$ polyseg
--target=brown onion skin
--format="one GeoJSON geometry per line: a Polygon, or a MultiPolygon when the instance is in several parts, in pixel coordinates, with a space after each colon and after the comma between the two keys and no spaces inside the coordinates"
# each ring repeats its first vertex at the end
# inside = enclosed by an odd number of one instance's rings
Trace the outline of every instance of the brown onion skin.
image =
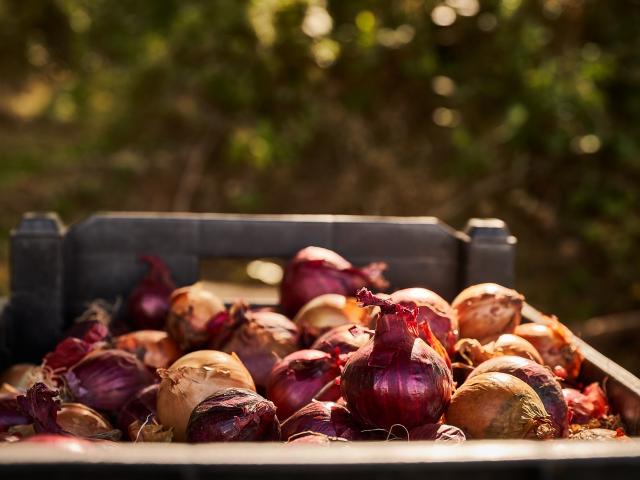
{"type": "Polygon", "coordinates": [[[170,296],[170,308],[166,325],[166,329],[182,350],[189,351],[206,347],[209,341],[208,325],[210,320],[220,313],[225,311],[225,306],[219,298],[205,289],[199,283],[189,286],[177,289],[170,296]]]}
{"type": "Polygon", "coordinates": [[[372,331],[360,325],[352,324],[345,324],[331,329],[318,338],[312,345],[311,349],[321,350],[330,353],[336,352],[340,354],[347,354],[356,351],[370,340],[373,334],[372,331]]]}
{"type": "MultiPolygon", "coordinates": [[[[56,420],[58,424],[65,432],[76,436],[89,438],[109,433],[113,436],[114,428],[106,418],[98,412],[85,405],[77,403],[63,403],[57,414],[56,420]]],[[[120,434],[116,429],[117,439],[120,434]]]]}
{"type": "Polygon", "coordinates": [[[104,350],[91,352],[64,374],[66,384],[73,397],[76,401],[97,409],[115,412],[119,411],[129,398],[142,388],[155,382],[156,378],[133,354],[117,350],[104,350]]]}
{"type": "Polygon", "coordinates": [[[613,430],[601,428],[593,428],[591,429],[584,429],[574,434],[572,434],[570,438],[574,440],[602,441],[611,440],[629,440],[629,437],[619,430],[613,430]]]}
{"type": "Polygon", "coordinates": [[[374,296],[364,289],[358,295],[359,300],[365,304],[381,306],[382,311],[377,318],[376,333],[371,341],[349,356],[341,377],[341,390],[349,409],[356,420],[362,425],[388,430],[395,424],[403,425],[407,429],[438,421],[450,401],[453,384],[451,372],[441,357],[419,337],[415,310],[401,306],[374,296]]]}
{"type": "Polygon", "coordinates": [[[531,360],[515,356],[500,356],[486,361],[475,368],[467,379],[471,379],[480,374],[490,372],[500,372],[512,375],[518,378],[534,389],[543,403],[546,412],[550,415],[552,424],[554,428],[556,437],[567,437],[569,425],[569,412],[563,396],[561,385],[549,369],[531,360]]]}
{"type": "MultiPolygon", "coordinates": [[[[390,299],[395,302],[403,304],[414,303],[418,308],[417,320],[419,325],[426,321],[434,335],[441,343],[445,348],[450,356],[454,354],[454,347],[459,337],[459,330],[457,316],[449,303],[433,291],[423,288],[417,288],[416,287],[399,290],[391,294],[390,299]]],[[[424,337],[423,340],[428,341],[424,337]]]]}
{"type": "Polygon", "coordinates": [[[6,432],[9,427],[17,425],[24,425],[29,424],[32,422],[30,418],[21,411],[18,405],[15,394],[7,393],[2,393],[0,396],[0,432],[6,432]]]}
{"type": "Polygon", "coordinates": [[[484,344],[496,339],[503,333],[513,333],[515,329],[520,323],[524,297],[516,291],[493,283],[484,283],[469,287],[460,293],[451,304],[459,323],[459,333],[461,338],[474,338],[484,344]]]}
{"type": "Polygon", "coordinates": [[[286,419],[299,409],[312,401],[325,385],[340,375],[340,364],[339,359],[328,353],[315,350],[299,350],[281,360],[273,367],[267,383],[267,397],[276,405],[279,418],[286,419]]]}
{"type": "Polygon", "coordinates": [[[27,363],[22,363],[18,364],[14,364],[3,371],[0,375],[0,385],[5,382],[19,390],[24,391],[30,386],[36,374],[34,372],[41,368],[36,365],[27,363]]]}
{"type": "Polygon", "coordinates": [[[490,372],[480,374],[468,380],[455,392],[445,415],[446,423],[462,429],[468,439],[546,439],[552,436],[553,432],[548,415],[539,397],[531,387],[515,376],[499,372],[490,372]]]}
{"type": "Polygon", "coordinates": [[[141,330],[122,335],[114,339],[114,348],[134,354],[137,358],[154,371],[157,368],[166,368],[182,356],[182,351],[178,345],[166,332],[157,330],[141,330]]]}
{"type": "Polygon", "coordinates": [[[354,440],[358,438],[358,433],[360,429],[356,424],[347,408],[336,403],[332,402],[313,401],[297,411],[281,424],[282,438],[287,439],[302,432],[311,431],[324,434],[330,437],[340,437],[349,440],[354,440]]]}
{"type": "MultiPolygon", "coordinates": [[[[129,432],[130,425],[135,421],[139,421],[143,424],[148,421],[155,421],[157,416],[156,406],[159,384],[153,384],[138,391],[133,397],[128,400],[118,414],[118,427],[124,432],[129,432]]],[[[129,439],[134,440],[134,438],[129,439]]]]}
{"type": "Polygon", "coordinates": [[[458,444],[465,441],[466,437],[463,431],[457,427],[451,425],[435,423],[437,424],[428,424],[417,427],[410,430],[408,438],[411,441],[422,441],[427,440],[442,443],[449,443],[458,444]]]}
{"type": "Polygon", "coordinates": [[[275,441],[280,440],[280,424],[276,414],[276,406],[270,401],[265,399],[254,391],[243,389],[226,389],[215,394],[204,400],[196,406],[190,417],[187,428],[187,440],[192,443],[217,442],[255,441],[275,441]]]}
{"type": "Polygon", "coordinates": [[[579,350],[573,343],[573,335],[568,329],[553,317],[548,317],[548,324],[527,323],[520,325],[516,328],[515,334],[523,338],[532,344],[540,354],[545,364],[556,371],[559,367],[563,373],[558,375],[564,375],[568,381],[575,380],[579,374],[583,358],[579,350]]]}
{"type": "Polygon", "coordinates": [[[324,294],[334,293],[352,297],[360,288],[368,286],[382,291],[388,284],[381,273],[387,268],[385,263],[374,263],[362,268],[354,268],[352,264],[335,252],[321,247],[310,246],[299,251],[290,262],[286,265],[280,291],[280,303],[285,314],[291,318],[307,303],[314,298],[324,294]]]}
{"type": "MultiPolygon", "coordinates": [[[[265,388],[271,371],[278,360],[298,350],[299,334],[297,326],[282,314],[268,311],[251,311],[247,310],[238,315],[242,317],[222,347],[212,343],[212,347],[228,353],[235,352],[250,372],[257,387],[265,388]]],[[[231,316],[234,317],[233,306],[231,316]]]]}

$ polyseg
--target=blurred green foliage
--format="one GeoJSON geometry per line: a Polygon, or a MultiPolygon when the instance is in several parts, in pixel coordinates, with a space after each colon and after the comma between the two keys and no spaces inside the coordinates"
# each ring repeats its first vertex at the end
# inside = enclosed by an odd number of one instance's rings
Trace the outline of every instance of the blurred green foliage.
{"type": "MultiPolygon", "coordinates": [[[[341,213],[392,215],[435,215],[460,228],[471,215],[504,217],[519,239],[519,285],[532,302],[569,320],[640,306],[640,121],[640,1],[532,0],[363,1],[283,0],[208,1],[0,0],[0,226],[5,233],[25,210],[58,210],[67,222],[99,209],[341,213]]],[[[6,232],[0,259],[7,259],[6,232]]]]}

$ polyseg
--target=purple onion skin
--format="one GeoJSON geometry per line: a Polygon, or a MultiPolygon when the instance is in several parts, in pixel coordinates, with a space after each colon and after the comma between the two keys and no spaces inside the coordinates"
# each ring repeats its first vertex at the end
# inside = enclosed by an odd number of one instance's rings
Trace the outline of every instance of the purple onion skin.
{"type": "Polygon", "coordinates": [[[370,265],[361,269],[355,268],[345,259],[333,251],[317,247],[308,247],[300,251],[296,255],[286,266],[281,286],[280,303],[285,314],[291,319],[307,303],[315,297],[329,293],[334,293],[346,296],[354,296],[359,289],[366,286],[379,289],[386,289],[387,283],[382,276],[382,271],[386,268],[385,264],[379,263],[370,265]]]}
{"type": "Polygon", "coordinates": [[[562,388],[551,371],[546,367],[541,365],[534,361],[515,356],[499,356],[483,362],[472,371],[468,378],[472,378],[482,373],[493,372],[499,372],[512,375],[523,381],[533,388],[540,398],[547,412],[550,416],[557,437],[568,437],[569,413],[567,404],[563,396],[562,388]]]}
{"type": "Polygon", "coordinates": [[[251,390],[230,388],[217,393],[209,397],[196,406],[190,417],[187,429],[187,440],[192,443],[250,441],[280,441],[280,424],[276,415],[276,406],[272,403],[251,390]]]}
{"type": "Polygon", "coordinates": [[[31,419],[19,409],[15,394],[7,393],[2,393],[0,396],[0,432],[6,432],[9,427],[17,425],[24,425],[32,423],[31,419]]]}
{"type": "Polygon", "coordinates": [[[337,358],[325,352],[314,350],[300,350],[289,355],[280,361],[273,367],[267,383],[267,397],[277,406],[279,418],[285,419],[313,400],[320,391],[331,381],[341,374],[337,358]]]}
{"type": "Polygon", "coordinates": [[[439,424],[428,424],[411,429],[409,433],[409,440],[414,441],[427,440],[445,443],[461,443],[465,441],[466,437],[463,431],[457,427],[445,424],[439,424]]]}
{"type": "Polygon", "coordinates": [[[159,384],[154,384],[146,387],[137,392],[130,400],[126,402],[120,411],[118,417],[118,427],[124,432],[128,432],[129,425],[137,420],[144,424],[147,420],[150,421],[156,418],[156,409],[157,395],[159,388],[159,384]]]}
{"type": "Polygon", "coordinates": [[[356,351],[370,340],[372,336],[371,331],[359,325],[351,324],[353,325],[343,325],[333,328],[319,337],[312,345],[311,349],[321,350],[330,353],[337,352],[340,354],[347,354],[356,351]]]}
{"type": "Polygon", "coordinates": [[[170,306],[170,296],[175,287],[168,268],[160,258],[155,256],[143,256],[140,260],[147,263],[150,268],[146,275],[140,283],[134,290],[129,298],[128,307],[128,315],[134,326],[138,329],[160,330],[164,327],[170,306]]]}
{"type": "Polygon", "coordinates": [[[69,390],[77,402],[85,404],[95,409],[116,412],[120,410],[129,399],[141,389],[157,381],[156,377],[132,353],[116,350],[104,350],[90,353],[63,375],[69,390]]]}
{"type": "Polygon", "coordinates": [[[347,408],[332,402],[325,402],[313,401],[300,409],[281,424],[282,439],[288,439],[292,436],[307,431],[321,433],[330,437],[337,437],[344,438],[348,440],[354,440],[358,438],[359,429],[347,408]]]}
{"type": "Polygon", "coordinates": [[[341,389],[349,409],[356,420],[366,426],[388,430],[397,423],[408,429],[438,421],[450,402],[453,385],[451,372],[441,357],[419,337],[415,309],[403,307],[390,301],[377,298],[367,291],[360,291],[357,298],[366,305],[377,305],[383,309],[377,320],[376,333],[371,341],[351,355],[344,368],[341,378],[341,389]]]}

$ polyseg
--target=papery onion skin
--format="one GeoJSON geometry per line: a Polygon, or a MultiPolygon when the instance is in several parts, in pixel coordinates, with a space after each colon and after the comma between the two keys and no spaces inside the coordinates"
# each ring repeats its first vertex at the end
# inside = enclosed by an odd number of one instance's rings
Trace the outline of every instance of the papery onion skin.
{"type": "Polygon", "coordinates": [[[520,323],[524,296],[514,290],[492,283],[485,283],[469,287],[461,292],[452,303],[452,307],[458,319],[460,338],[474,338],[484,344],[496,339],[503,333],[513,333],[515,329],[520,323]]]}
{"type": "Polygon", "coordinates": [[[341,389],[350,411],[356,420],[363,425],[388,430],[394,425],[398,424],[410,429],[424,424],[437,422],[449,403],[453,386],[451,372],[441,357],[419,337],[415,310],[374,296],[364,288],[357,296],[364,304],[380,306],[382,310],[377,319],[376,332],[372,340],[349,357],[341,377],[341,389]]]}
{"type": "Polygon", "coordinates": [[[174,429],[174,440],[179,441],[185,441],[187,424],[192,411],[204,399],[222,390],[229,388],[242,388],[255,391],[255,385],[250,374],[237,355],[211,350],[201,350],[185,355],[178,360],[168,369],[159,369],[158,373],[162,377],[157,399],[157,414],[161,424],[174,429]]]}
{"type": "Polygon", "coordinates": [[[25,425],[31,423],[30,417],[23,413],[18,406],[18,403],[16,399],[16,395],[9,393],[2,393],[0,396],[0,432],[6,432],[8,428],[17,425],[25,425]]]}
{"type": "Polygon", "coordinates": [[[67,337],[57,344],[54,350],[45,355],[43,361],[43,367],[51,372],[55,375],[61,375],[71,367],[76,364],[94,349],[93,345],[81,339],[73,337],[67,337]]]}
{"type": "Polygon", "coordinates": [[[386,267],[385,263],[374,263],[362,268],[354,268],[352,264],[335,252],[324,248],[311,246],[300,250],[285,267],[280,293],[280,302],[285,314],[291,318],[307,303],[314,298],[327,293],[334,293],[352,297],[361,287],[367,286],[379,290],[384,290],[388,285],[382,274],[386,267]]]}
{"type": "Polygon", "coordinates": [[[299,335],[297,326],[285,316],[275,312],[265,311],[250,311],[245,304],[240,302],[231,307],[230,318],[234,324],[231,333],[219,344],[212,341],[211,347],[228,353],[233,352],[237,354],[251,374],[256,385],[261,388],[265,388],[270,372],[277,361],[298,349],[299,335]]]}
{"type": "Polygon", "coordinates": [[[90,344],[109,340],[110,336],[110,327],[112,327],[114,306],[102,300],[96,300],[91,303],[81,315],[66,332],[65,338],[71,337],[80,339],[90,344]]]}
{"type": "Polygon", "coordinates": [[[134,355],[148,367],[154,370],[157,368],[166,368],[176,361],[182,355],[182,351],[178,345],[166,332],[157,330],[141,330],[122,335],[114,339],[114,348],[134,354],[134,355]]]}
{"type": "Polygon", "coordinates": [[[85,405],[77,403],[63,403],[57,414],[56,420],[58,424],[65,432],[76,436],[88,438],[101,438],[106,436],[110,439],[115,440],[119,440],[121,433],[119,430],[115,430],[108,420],[104,416],[98,412],[85,405]]]}
{"type": "Polygon", "coordinates": [[[273,367],[267,383],[267,397],[276,405],[279,418],[285,420],[292,414],[315,398],[325,385],[340,375],[340,360],[334,355],[315,350],[299,350],[281,360],[273,367]]]}
{"type": "Polygon", "coordinates": [[[370,340],[373,334],[371,330],[360,325],[352,324],[346,324],[333,328],[322,335],[312,344],[311,349],[324,351],[328,353],[337,352],[340,354],[347,354],[356,351],[370,340]]]}
{"type": "Polygon", "coordinates": [[[625,435],[623,431],[619,430],[613,430],[601,428],[594,428],[592,429],[583,429],[576,433],[571,435],[570,438],[574,440],[602,441],[611,440],[629,440],[629,436],[625,435]]]}
{"type": "Polygon", "coordinates": [[[590,420],[602,418],[609,413],[609,407],[605,393],[597,383],[592,383],[585,388],[583,392],[570,388],[563,389],[562,393],[570,412],[570,422],[576,424],[587,424],[590,420]]]}
{"type": "Polygon", "coordinates": [[[139,259],[149,265],[149,270],[145,276],[130,295],[128,303],[128,317],[136,329],[143,330],[156,330],[164,327],[169,310],[169,297],[175,289],[175,285],[171,277],[171,273],[166,265],[158,256],[148,255],[139,259]]]}
{"type": "MultiPolygon", "coordinates": [[[[130,426],[133,422],[138,421],[142,423],[155,421],[157,416],[157,398],[160,384],[153,384],[142,389],[126,402],[118,414],[118,427],[124,432],[128,432],[130,426]]],[[[129,439],[134,440],[134,438],[129,439]]]]}
{"type": "Polygon", "coordinates": [[[525,339],[531,343],[541,355],[545,365],[551,367],[555,372],[559,368],[569,381],[575,380],[579,375],[583,358],[581,353],[573,341],[573,335],[569,329],[558,321],[555,317],[545,317],[546,324],[530,323],[519,325],[516,329],[515,334],[525,339]]]}
{"type": "Polygon", "coordinates": [[[38,433],[57,434],[61,434],[65,433],[57,422],[57,415],[60,408],[60,402],[58,398],[59,391],[50,389],[45,383],[38,382],[28,389],[26,393],[16,398],[20,411],[30,417],[34,431],[38,433]]]}
{"type": "Polygon", "coordinates": [[[170,308],[166,324],[167,331],[178,344],[182,350],[187,351],[206,347],[209,341],[209,335],[208,326],[211,319],[225,310],[224,305],[220,299],[197,283],[196,284],[175,290],[170,296],[170,308]]]}
{"type": "Polygon", "coordinates": [[[40,367],[36,365],[27,363],[21,363],[19,364],[14,364],[3,371],[0,375],[0,385],[6,383],[19,390],[24,391],[31,386],[34,378],[38,376],[37,372],[40,367]]]}
{"type": "Polygon", "coordinates": [[[265,399],[255,392],[251,390],[233,388],[224,390],[210,396],[197,405],[190,416],[187,428],[187,440],[192,443],[215,442],[260,441],[275,441],[280,440],[280,424],[276,414],[276,406],[270,401],[265,399]]]}
{"type": "Polygon", "coordinates": [[[300,330],[301,337],[303,346],[309,347],[321,336],[332,329],[339,326],[356,324],[357,325],[368,326],[372,317],[370,309],[362,308],[354,298],[338,294],[325,294],[312,299],[301,308],[293,320],[300,330]]]}
{"type": "Polygon", "coordinates": [[[311,431],[324,434],[331,437],[340,437],[349,440],[354,440],[358,438],[358,433],[360,429],[353,419],[348,409],[345,407],[333,402],[312,401],[312,402],[304,406],[293,414],[281,424],[282,438],[287,439],[297,434],[307,431],[311,431]]]}
{"type": "Polygon", "coordinates": [[[446,422],[463,430],[468,439],[544,439],[551,438],[554,432],[548,415],[540,398],[530,386],[515,376],[499,372],[487,372],[467,380],[454,394],[445,416],[446,422]]]}
{"type": "Polygon", "coordinates": [[[321,433],[308,431],[306,432],[302,432],[293,436],[287,440],[286,445],[295,444],[309,444],[326,446],[333,443],[338,442],[349,442],[346,439],[337,437],[331,437],[321,433]]]}
{"type": "Polygon", "coordinates": [[[103,350],[91,352],[63,375],[65,382],[74,400],[100,410],[116,412],[140,389],[155,382],[155,376],[132,353],[116,350],[103,350]]]}
{"type": "MultiPolygon", "coordinates": [[[[459,332],[458,321],[455,313],[449,303],[433,291],[423,288],[417,288],[416,287],[399,290],[391,294],[390,299],[394,302],[404,304],[409,302],[414,303],[418,308],[417,319],[419,327],[422,322],[427,322],[432,332],[445,348],[450,356],[454,354],[454,347],[459,337],[459,332]]],[[[427,339],[422,339],[428,342],[427,339]]]]}
{"type": "Polygon", "coordinates": [[[569,419],[569,412],[563,396],[561,385],[549,369],[531,360],[514,356],[499,356],[484,362],[474,369],[467,379],[471,379],[483,373],[492,372],[500,372],[512,375],[527,383],[538,395],[543,404],[545,411],[549,414],[556,437],[568,437],[569,419]]]}
{"type": "Polygon", "coordinates": [[[421,441],[428,440],[443,443],[449,443],[458,444],[465,441],[466,437],[463,431],[457,427],[451,425],[435,423],[437,424],[428,424],[416,427],[410,430],[408,439],[411,441],[421,441]]]}

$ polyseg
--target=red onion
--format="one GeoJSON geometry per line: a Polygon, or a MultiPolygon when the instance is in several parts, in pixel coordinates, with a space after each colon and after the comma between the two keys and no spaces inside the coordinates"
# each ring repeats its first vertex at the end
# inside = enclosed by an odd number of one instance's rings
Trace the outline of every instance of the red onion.
{"type": "Polygon", "coordinates": [[[25,425],[31,423],[31,418],[22,412],[19,408],[15,394],[7,393],[2,393],[0,396],[0,432],[6,432],[8,428],[17,425],[25,425]]]}
{"type": "Polygon", "coordinates": [[[280,299],[283,310],[289,317],[293,317],[305,304],[314,298],[326,293],[335,293],[347,296],[354,296],[358,289],[366,286],[381,290],[386,288],[388,284],[381,273],[387,268],[385,263],[373,263],[361,269],[355,268],[345,259],[333,251],[323,248],[311,246],[299,251],[291,261],[286,266],[281,286],[281,294],[280,299]]]}
{"type": "MultiPolygon", "coordinates": [[[[426,322],[435,336],[445,348],[450,356],[454,354],[454,346],[459,337],[458,322],[456,315],[449,303],[433,291],[423,288],[408,288],[392,293],[390,299],[394,302],[404,304],[411,302],[418,307],[417,319],[419,328],[422,323],[426,322]]],[[[427,339],[422,339],[428,342],[427,339]]]]}
{"type": "Polygon", "coordinates": [[[136,329],[149,330],[158,330],[164,327],[169,309],[169,298],[175,287],[170,271],[164,262],[157,256],[148,255],[139,259],[149,265],[149,270],[146,275],[134,290],[129,298],[128,307],[128,315],[136,329]]]}
{"type": "Polygon", "coordinates": [[[353,352],[357,350],[365,344],[371,339],[373,332],[367,328],[360,325],[351,324],[347,324],[333,328],[325,333],[316,340],[310,348],[323,351],[328,353],[337,352],[340,354],[345,354],[353,352]]]}
{"type": "Polygon", "coordinates": [[[150,330],[141,330],[126,334],[115,338],[114,343],[114,348],[128,352],[133,354],[148,367],[154,370],[157,368],[166,368],[182,356],[182,352],[176,342],[164,331],[150,330]]]}
{"type": "Polygon", "coordinates": [[[575,380],[579,374],[583,358],[581,353],[573,341],[573,335],[571,331],[554,317],[544,316],[545,324],[538,324],[530,323],[519,325],[514,333],[530,342],[540,354],[544,362],[544,364],[552,368],[557,375],[568,380],[575,380]]]}
{"type": "Polygon", "coordinates": [[[96,300],[90,304],[82,314],[69,329],[66,333],[66,337],[72,337],[77,338],[91,344],[108,340],[110,335],[110,329],[113,319],[113,310],[117,308],[102,300],[96,300]]]}
{"type": "Polygon", "coordinates": [[[521,313],[524,297],[516,291],[493,283],[485,283],[472,286],[464,290],[454,299],[452,306],[459,323],[460,337],[477,339],[482,344],[494,340],[504,333],[512,333],[521,320],[521,313]]]}
{"type": "Polygon", "coordinates": [[[342,393],[353,416],[362,424],[387,430],[398,423],[408,429],[428,423],[437,422],[449,403],[453,386],[451,372],[440,356],[419,337],[415,308],[402,306],[375,296],[364,288],[358,294],[358,298],[363,304],[380,306],[381,312],[377,318],[376,332],[372,340],[351,355],[346,364],[341,379],[342,393]]]}
{"type": "Polygon", "coordinates": [[[324,434],[316,432],[306,431],[308,432],[302,432],[291,437],[287,440],[287,445],[294,444],[306,444],[321,445],[325,446],[337,442],[349,442],[346,439],[337,437],[330,437],[324,434]]]}
{"type": "Polygon", "coordinates": [[[340,375],[341,362],[338,356],[315,350],[300,350],[289,355],[277,363],[272,370],[267,383],[267,397],[276,404],[279,418],[286,419],[296,411],[311,401],[326,384],[340,375]]]}
{"type": "Polygon", "coordinates": [[[581,392],[579,390],[568,388],[563,389],[562,393],[567,404],[570,414],[570,422],[574,424],[587,424],[590,420],[602,418],[609,413],[609,406],[604,392],[597,383],[592,383],[581,392]]]}
{"type": "Polygon", "coordinates": [[[210,323],[211,341],[211,348],[229,353],[235,352],[249,371],[256,385],[261,388],[265,388],[271,370],[278,360],[297,350],[299,337],[297,326],[282,314],[269,311],[251,311],[244,302],[238,302],[233,305],[225,322],[221,322],[218,315],[215,330],[210,323]]]}
{"type": "Polygon", "coordinates": [[[429,440],[441,443],[452,443],[457,444],[465,441],[466,437],[463,431],[457,427],[445,424],[439,424],[428,424],[417,427],[410,430],[408,439],[412,441],[429,440]]]}
{"type": "Polygon", "coordinates": [[[344,399],[342,398],[342,394],[340,384],[340,377],[337,377],[329,382],[315,395],[313,399],[319,401],[326,401],[339,403],[344,404],[344,399]]]}
{"type": "Polygon", "coordinates": [[[548,415],[541,400],[535,391],[523,381],[512,375],[499,372],[489,372],[480,374],[466,381],[454,394],[446,414],[447,423],[462,429],[468,438],[477,439],[544,439],[552,437],[554,432],[548,415]]]}
{"type": "Polygon", "coordinates": [[[207,398],[196,406],[190,417],[187,428],[187,440],[192,443],[215,442],[255,441],[275,441],[280,439],[280,426],[276,413],[275,405],[251,390],[231,388],[219,392],[207,398]]]}
{"type": "Polygon", "coordinates": [[[182,350],[187,351],[205,347],[209,341],[209,322],[226,309],[219,298],[204,288],[198,282],[196,284],[175,290],[170,296],[170,308],[166,326],[167,330],[171,336],[178,344],[182,350]]]}
{"type": "Polygon", "coordinates": [[[43,367],[51,371],[53,375],[57,376],[63,373],[84,358],[87,354],[93,350],[93,345],[81,339],[73,337],[67,337],[57,344],[54,350],[46,354],[43,361],[43,367]]]}
{"type": "Polygon", "coordinates": [[[282,439],[288,439],[294,435],[307,431],[311,431],[324,434],[331,437],[341,437],[350,440],[356,440],[359,430],[347,408],[332,402],[313,401],[297,411],[281,424],[282,439]]]}
{"type": "Polygon", "coordinates": [[[128,432],[129,426],[137,420],[142,423],[155,421],[157,416],[156,403],[157,405],[157,396],[159,388],[159,384],[154,384],[143,388],[127,401],[119,412],[118,417],[118,426],[124,432],[128,432]]]}
{"type": "Polygon", "coordinates": [[[533,361],[515,356],[499,356],[481,363],[469,376],[469,380],[480,374],[490,372],[500,372],[512,375],[518,378],[534,389],[540,398],[546,411],[549,415],[557,437],[564,437],[568,436],[569,418],[567,404],[564,399],[561,386],[549,369],[533,361]]]}
{"type": "Polygon", "coordinates": [[[133,354],[117,350],[93,351],[65,373],[63,377],[70,392],[74,399],[79,402],[100,410],[117,411],[124,405],[129,398],[142,388],[154,382],[155,377],[133,354]]]}

